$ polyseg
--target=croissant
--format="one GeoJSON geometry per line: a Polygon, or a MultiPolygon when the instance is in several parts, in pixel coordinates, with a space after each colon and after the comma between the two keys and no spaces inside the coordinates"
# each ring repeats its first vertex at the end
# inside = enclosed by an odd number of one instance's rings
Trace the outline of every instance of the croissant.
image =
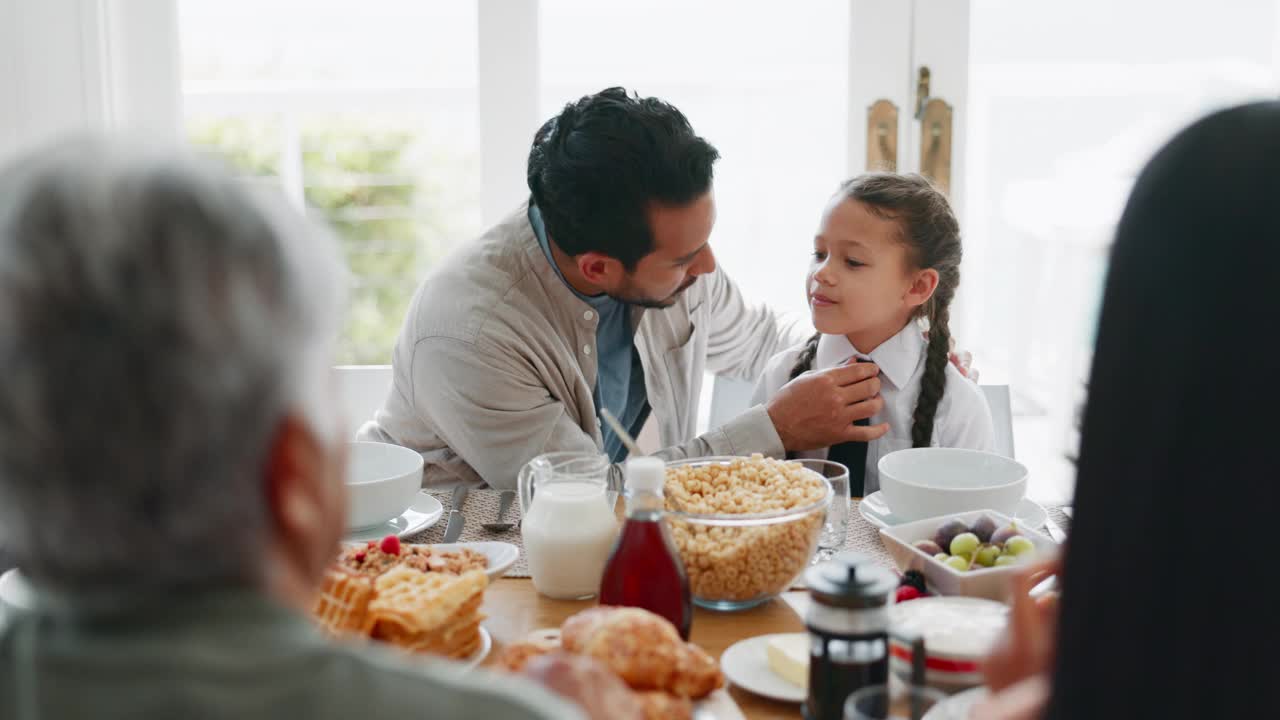
{"type": "Polygon", "coordinates": [[[693,702],[687,697],[678,697],[662,691],[646,691],[635,693],[638,697],[643,715],[645,720],[693,720],[693,702]]]}
{"type": "Polygon", "coordinates": [[[513,644],[506,647],[498,656],[496,662],[496,666],[513,673],[520,673],[533,658],[556,651],[557,647],[525,641],[513,644]]]}
{"type": "Polygon", "coordinates": [[[672,624],[660,616],[642,609],[602,606],[581,612],[567,619],[561,628],[561,641],[565,651],[594,657],[602,661],[635,690],[658,690],[688,698],[701,699],[723,685],[724,678],[714,660],[698,647],[683,642],[672,624]]]}

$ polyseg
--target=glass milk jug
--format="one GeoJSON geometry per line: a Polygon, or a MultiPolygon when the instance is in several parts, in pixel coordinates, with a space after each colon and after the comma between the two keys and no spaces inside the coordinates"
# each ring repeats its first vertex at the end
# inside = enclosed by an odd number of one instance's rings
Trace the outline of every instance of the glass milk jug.
{"type": "Polygon", "coordinates": [[[603,454],[559,452],[537,456],[522,468],[518,476],[518,486],[522,515],[521,530],[526,558],[535,588],[542,594],[555,599],[582,599],[594,596],[599,590],[605,565],[618,533],[619,523],[614,508],[618,492],[609,485],[609,461],[603,454]]]}

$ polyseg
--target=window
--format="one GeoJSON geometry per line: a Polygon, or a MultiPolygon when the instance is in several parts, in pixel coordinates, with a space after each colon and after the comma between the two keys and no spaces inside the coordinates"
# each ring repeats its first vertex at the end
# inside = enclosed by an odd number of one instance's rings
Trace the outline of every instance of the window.
{"type": "Polygon", "coordinates": [[[1018,447],[1046,461],[1036,472],[1070,478],[1075,473],[1063,459],[1076,449],[1077,408],[1083,403],[1108,252],[1123,206],[1136,176],[1152,155],[1180,129],[1211,111],[1250,100],[1273,99],[1280,81],[1280,3],[1271,0],[1171,3],[1149,0],[1121,3],[1093,0],[1064,4],[1031,4],[1007,0],[985,0],[971,5],[965,222],[965,343],[977,353],[985,375],[1011,384],[1018,400],[1015,411],[1030,418],[1019,425],[1018,447]]]}
{"type": "Polygon", "coordinates": [[[717,258],[751,299],[808,316],[803,285],[813,236],[826,201],[847,175],[848,99],[848,1],[840,0],[795,3],[719,0],[691,3],[674,0],[620,4],[575,0],[541,0],[540,11],[541,117],[551,117],[567,102],[616,84],[671,102],[686,114],[695,130],[721,151],[714,184],[719,213],[711,243],[717,258]]]}
{"type": "Polygon", "coordinates": [[[477,44],[475,0],[425,3],[412,0],[369,0],[354,13],[350,3],[327,0],[260,2],[253,0],[186,0],[179,6],[185,133],[194,144],[220,155],[248,177],[277,186],[288,198],[322,216],[337,232],[350,272],[350,305],[336,360],[343,364],[386,364],[416,284],[433,264],[456,243],[475,236],[481,228],[476,60],[477,44]]]}

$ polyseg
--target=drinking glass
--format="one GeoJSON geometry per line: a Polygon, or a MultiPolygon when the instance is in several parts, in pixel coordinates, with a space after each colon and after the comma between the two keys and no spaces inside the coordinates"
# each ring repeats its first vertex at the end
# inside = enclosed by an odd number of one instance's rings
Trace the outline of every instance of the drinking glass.
{"type": "Polygon", "coordinates": [[[896,683],[888,685],[881,684],[864,687],[852,693],[844,704],[844,720],[920,720],[936,705],[946,700],[947,695],[939,690],[925,686],[903,686],[896,683]]]}
{"type": "Polygon", "coordinates": [[[843,549],[846,540],[850,502],[850,487],[848,470],[844,465],[826,460],[802,459],[796,461],[804,467],[825,477],[831,485],[834,494],[818,542],[818,548],[810,564],[826,562],[843,549]]]}

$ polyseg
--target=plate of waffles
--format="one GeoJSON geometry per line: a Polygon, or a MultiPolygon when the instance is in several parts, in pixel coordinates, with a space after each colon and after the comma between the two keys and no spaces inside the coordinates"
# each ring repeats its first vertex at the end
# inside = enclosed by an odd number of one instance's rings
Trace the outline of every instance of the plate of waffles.
{"type": "Polygon", "coordinates": [[[520,549],[511,543],[496,541],[487,541],[441,544],[411,544],[392,542],[395,538],[389,536],[379,541],[370,540],[363,543],[345,542],[337,562],[353,571],[375,576],[395,565],[405,565],[429,572],[444,572],[456,575],[475,569],[483,570],[491,583],[506,573],[519,557],[520,549]]]}
{"type": "Polygon", "coordinates": [[[488,655],[492,648],[492,639],[490,634],[482,625],[479,629],[481,643],[477,650],[470,656],[461,661],[467,668],[473,668],[479,665],[488,655]]]}
{"type": "Polygon", "coordinates": [[[475,665],[485,657],[493,641],[481,625],[483,598],[489,580],[481,569],[472,569],[460,574],[426,571],[403,564],[393,565],[381,573],[357,572],[337,562],[327,570],[321,588],[313,604],[312,617],[326,633],[338,637],[365,638],[384,643],[408,652],[475,665]]]}

